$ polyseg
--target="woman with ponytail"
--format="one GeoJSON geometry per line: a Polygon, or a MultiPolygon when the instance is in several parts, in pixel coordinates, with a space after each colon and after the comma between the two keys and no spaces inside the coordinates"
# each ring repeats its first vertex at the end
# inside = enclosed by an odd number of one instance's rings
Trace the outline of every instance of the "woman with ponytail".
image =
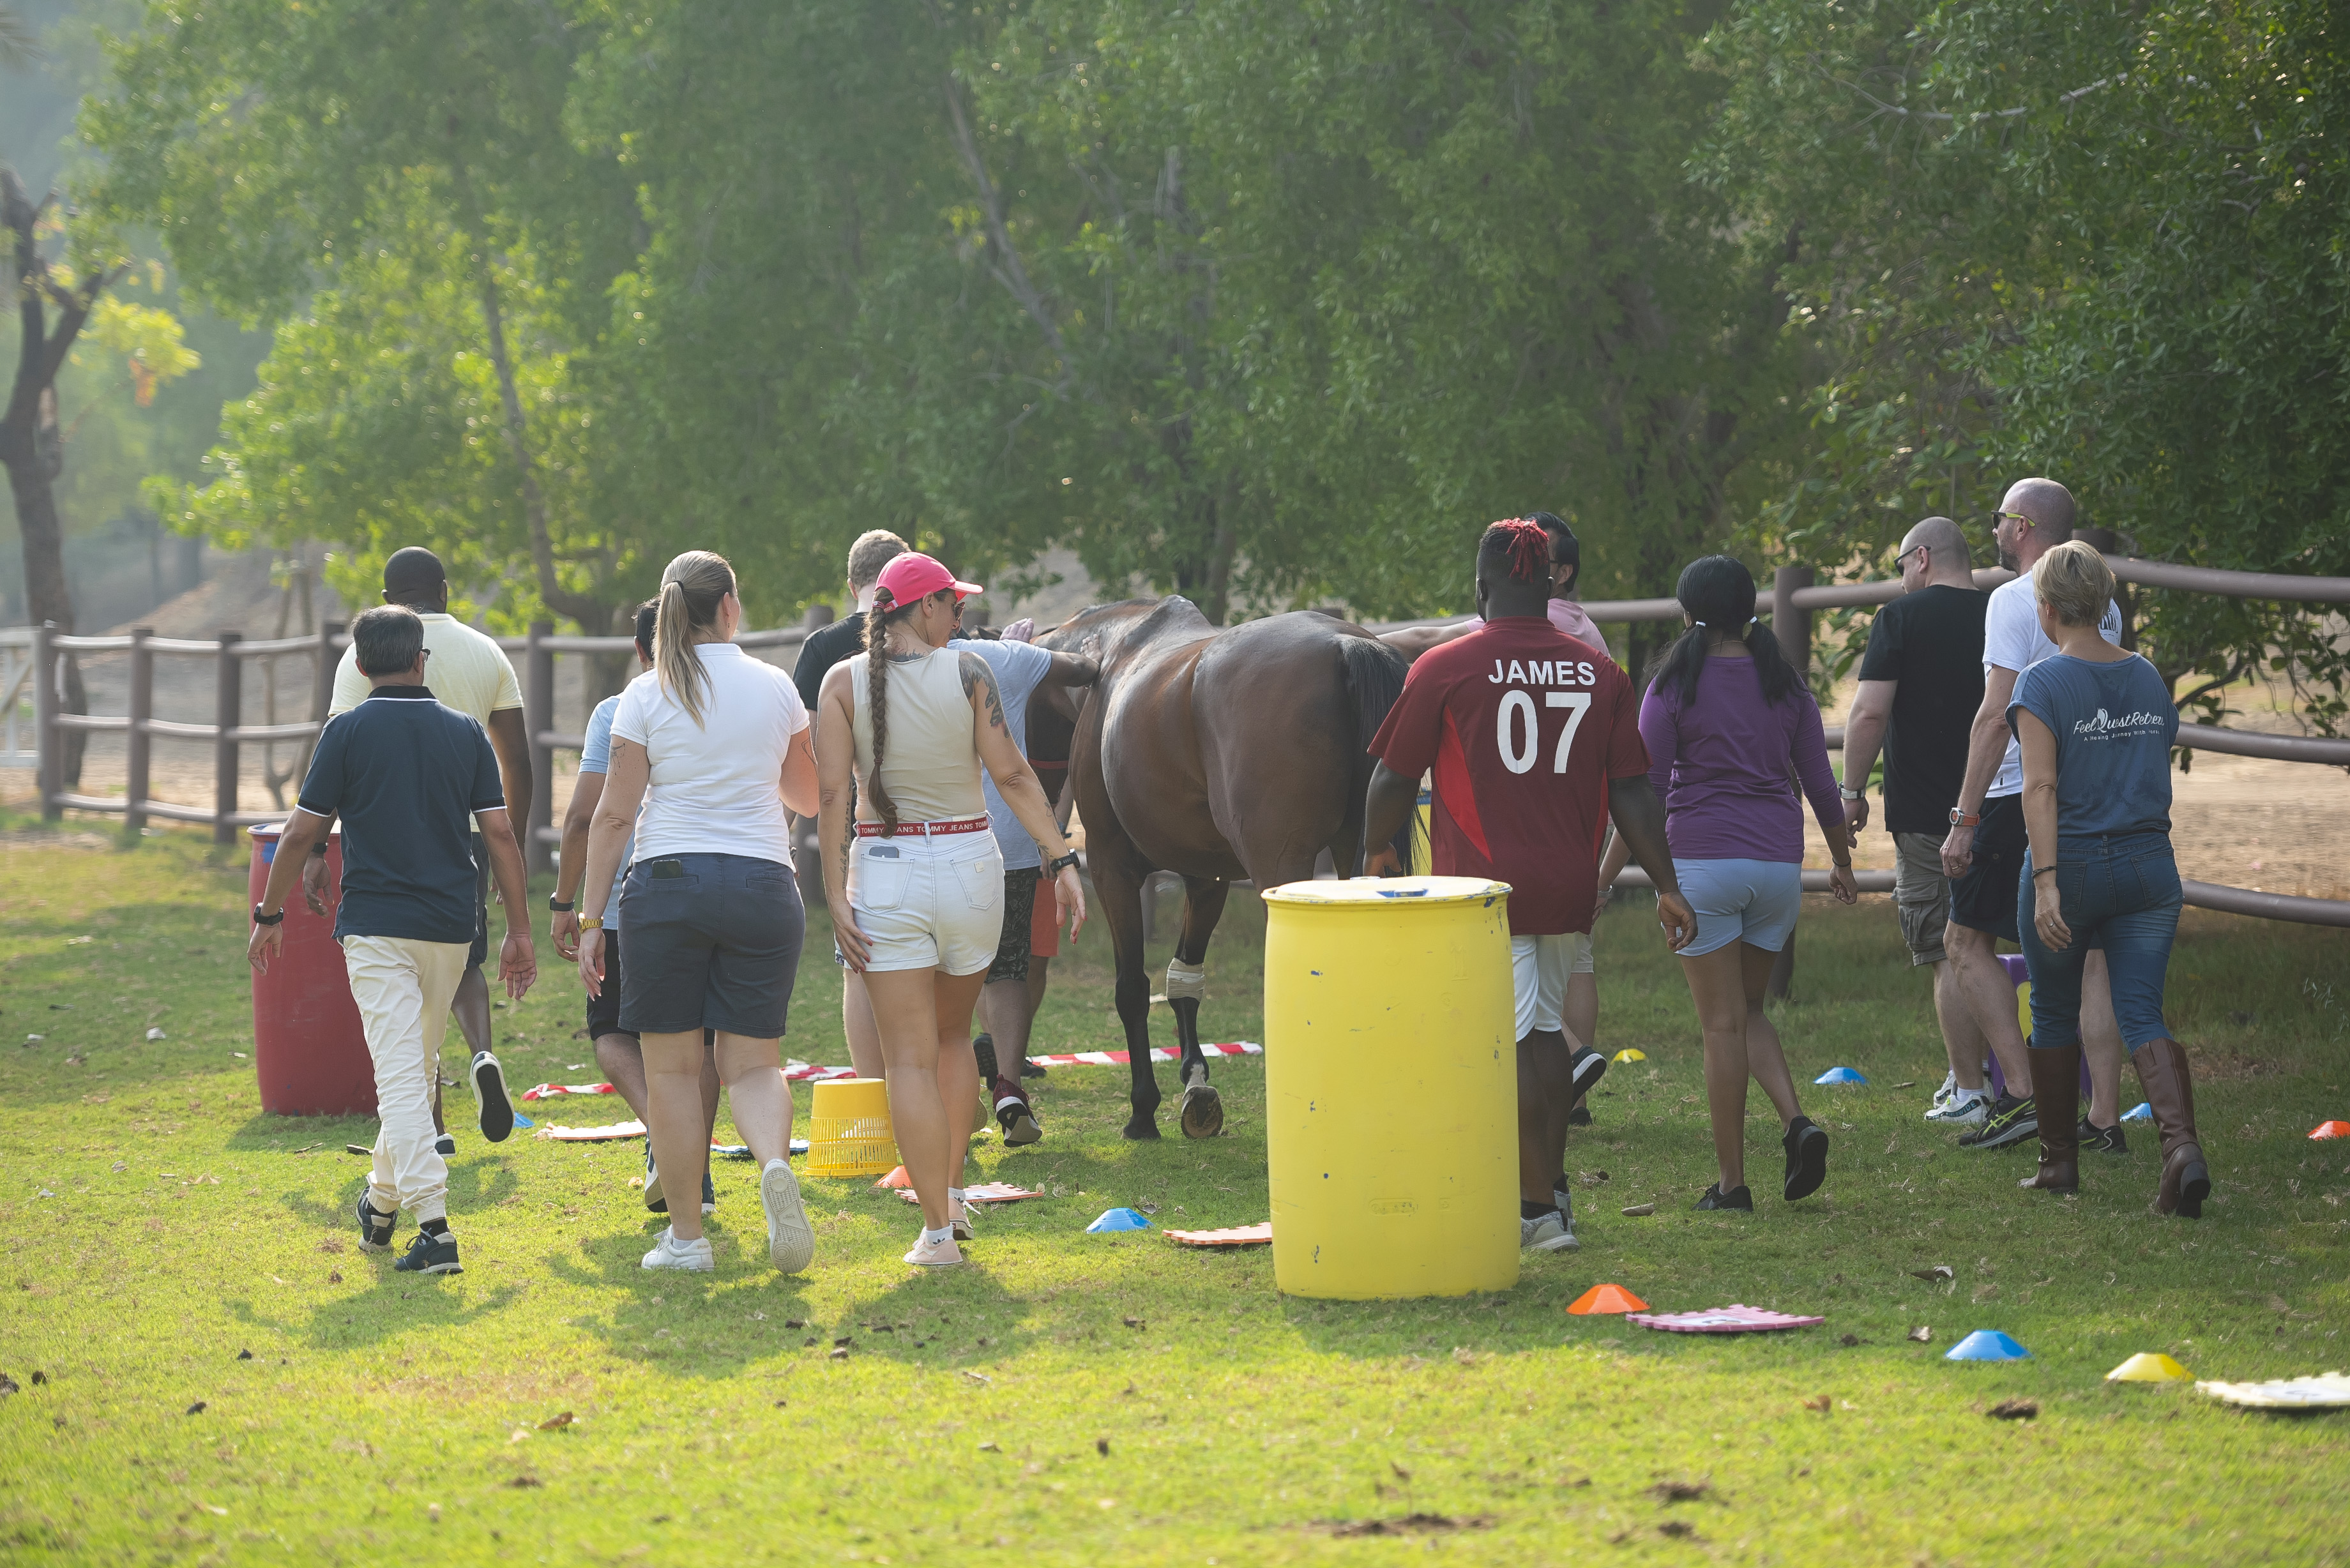
{"type": "Polygon", "coordinates": [[[633,829],[632,859],[619,891],[629,950],[619,978],[619,1029],[639,1037],[645,1070],[650,1151],[671,1200],[671,1224],[643,1260],[644,1268],[708,1272],[715,1263],[692,1194],[707,1174],[709,1138],[701,1087],[706,1037],[737,1128],[759,1165],[770,1262],[787,1274],[807,1267],[815,1246],[788,1158],[793,1106],[778,1053],[805,930],[785,813],[813,814],[817,784],[808,714],[786,672],[752,659],[733,643],[743,614],[734,575],[723,556],[695,550],[677,556],[664,571],[652,638],[654,667],[627,688],[613,716],[608,769],[589,836],[578,963],[589,996],[600,996],[605,981],[603,928],[616,873],[633,829]]]}
{"type": "Polygon", "coordinates": [[[1803,1115],[1775,1029],[1763,1010],[1768,977],[1795,923],[1801,904],[1802,818],[1792,777],[1798,777],[1835,860],[1831,888],[1847,905],[1857,896],[1841,799],[1826,758],[1821,713],[1801,674],[1786,661],[1773,633],[1758,627],[1753,576],[1738,559],[1717,554],[1686,567],[1676,588],[1688,629],[1664,652],[1642,705],[1638,725],[1651,758],[1651,783],[1666,805],[1668,841],[1681,888],[1697,915],[1698,935],[1679,954],[1703,1031],[1708,1099],[1720,1174],[1697,1208],[1752,1210],[1744,1177],[1743,1131],[1748,1078],[1759,1082],[1782,1117],[1786,1164],[1782,1196],[1790,1201],[1807,1196],[1824,1182],[1828,1135],[1803,1115]]]}
{"type": "Polygon", "coordinates": [[[969,1029],[974,1006],[1001,941],[1005,875],[980,784],[983,766],[1013,814],[1043,850],[1073,936],[1085,913],[1075,861],[1048,799],[1007,725],[994,673],[981,656],[949,647],[960,598],[979,591],[926,555],[905,553],[882,568],[866,626],[866,649],[825,675],[818,705],[821,838],[827,901],[843,961],[861,977],[878,1029],[896,1141],[922,1210],[922,1233],[905,1261],[926,1267],[958,1264],[970,1232],[960,1184],[979,1084],[969,1029]]]}

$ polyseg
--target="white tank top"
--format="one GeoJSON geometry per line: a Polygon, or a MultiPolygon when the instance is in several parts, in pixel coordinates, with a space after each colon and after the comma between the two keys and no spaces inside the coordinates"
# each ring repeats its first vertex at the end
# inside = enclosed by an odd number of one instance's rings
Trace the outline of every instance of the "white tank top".
{"type": "MultiPolygon", "coordinates": [[[[912,660],[885,660],[887,686],[887,736],[880,781],[896,805],[901,825],[984,817],[980,763],[973,739],[974,713],[960,676],[960,651],[951,645],[912,660]]],[[[868,704],[870,655],[859,653],[850,659],[859,821],[879,821],[881,816],[871,797],[873,743],[872,717],[868,704]]]]}

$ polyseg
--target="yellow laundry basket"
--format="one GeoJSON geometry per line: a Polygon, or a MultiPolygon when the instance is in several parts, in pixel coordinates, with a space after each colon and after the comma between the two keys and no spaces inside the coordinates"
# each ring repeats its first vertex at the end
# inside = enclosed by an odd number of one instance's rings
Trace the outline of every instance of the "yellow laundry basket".
{"type": "Polygon", "coordinates": [[[1519,1270],[1515,1037],[1505,885],[1479,878],[1422,877],[1293,883],[1267,891],[1264,1018],[1273,1251],[1277,1288],[1299,1296],[1355,1299],[1454,1295],[1513,1287],[1519,1270]]]}
{"type": "Polygon", "coordinates": [[[813,1086],[806,1173],[812,1177],[852,1178],[884,1175],[899,1164],[884,1080],[859,1078],[816,1083],[813,1086]]]}

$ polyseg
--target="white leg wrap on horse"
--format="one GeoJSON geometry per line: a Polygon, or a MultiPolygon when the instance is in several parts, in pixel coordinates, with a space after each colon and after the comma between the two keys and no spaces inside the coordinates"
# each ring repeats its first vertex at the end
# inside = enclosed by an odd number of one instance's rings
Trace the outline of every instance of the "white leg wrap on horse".
{"type": "Polygon", "coordinates": [[[1165,994],[1170,1001],[1185,998],[1199,999],[1204,997],[1206,972],[1203,966],[1188,966],[1179,959],[1170,959],[1166,977],[1165,994]]]}

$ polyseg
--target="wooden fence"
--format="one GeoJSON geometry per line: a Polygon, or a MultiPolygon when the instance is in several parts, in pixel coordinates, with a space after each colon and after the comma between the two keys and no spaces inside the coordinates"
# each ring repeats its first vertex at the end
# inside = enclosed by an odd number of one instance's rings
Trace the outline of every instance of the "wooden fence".
{"type": "MultiPolygon", "coordinates": [[[[216,842],[232,843],[242,826],[281,819],[282,812],[244,812],[238,802],[240,747],[246,743],[308,741],[319,733],[329,704],[336,664],[348,639],[340,623],[327,623],[315,636],[250,642],[233,630],[204,640],[161,639],[142,629],[125,637],[68,637],[48,626],[0,631],[0,762],[36,763],[44,816],[54,819],[68,810],[119,815],[134,832],[151,817],[211,826],[216,842]],[[241,722],[242,660],[299,652],[313,658],[313,717],[301,722],[256,726],[241,722]],[[130,652],[130,712],[108,717],[63,712],[57,659],[63,653],[130,652]],[[216,659],[215,714],[212,723],[170,722],[152,716],[153,660],[158,656],[216,659]],[[62,785],[63,734],[128,732],[130,764],[122,797],[68,794],[62,785]],[[151,746],[156,739],[211,745],[215,758],[214,800],[209,807],[155,799],[149,788],[151,746]],[[19,751],[18,706],[27,686],[33,700],[33,756],[19,751]]],[[[553,753],[580,749],[585,736],[555,731],[556,659],[562,655],[631,655],[630,638],[559,636],[543,623],[523,637],[498,639],[519,667],[535,779],[525,839],[533,869],[544,869],[561,834],[552,819],[553,753]]],[[[2231,572],[2140,561],[2109,553],[2105,557],[2121,582],[2224,596],[2350,607],[2350,579],[2231,572]]],[[[1814,611],[1890,602],[1903,592],[1898,580],[1819,585],[1812,567],[1786,566],[1774,572],[1767,601],[1760,604],[1791,663],[1808,669],[1814,611]]],[[[2350,740],[2270,735],[2182,722],[2178,743],[2199,751],[2350,768],[2350,740]]],[[[2350,901],[2310,898],[2189,880],[2184,886],[2189,905],[2268,919],[2350,928],[2350,901]]],[[[1601,624],[1675,621],[1682,613],[1673,598],[1585,603],[1584,609],[1601,624]]],[[[748,651],[797,648],[822,620],[813,614],[805,627],[742,633],[736,641],[748,651]]],[[[1890,892],[1890,870],[1859,872],[1863,891],[1890,892]]],[[[1976,571],[1977,587],[1989,589],[2012,577],[2002,569],[1976,571]]],[[[1806,888],[1825,888],[1825,872],[1805,872],[1806,888]]],[[[1645,887],[1646,874],[1630,867],[1622,883],[1645,887]]],[[[1831,725],[1827,743],[1841,749],[1843,730],[1831,725]]],[[[1382,631],[1438,621],[1379,624],[1382,631]]]]}

